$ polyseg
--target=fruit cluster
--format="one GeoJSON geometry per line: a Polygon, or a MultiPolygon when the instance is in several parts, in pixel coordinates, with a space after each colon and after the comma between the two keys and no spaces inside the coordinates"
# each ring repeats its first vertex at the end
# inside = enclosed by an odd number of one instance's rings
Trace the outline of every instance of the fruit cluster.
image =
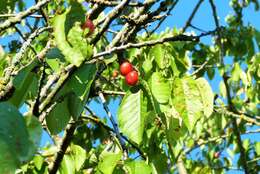
{"type": "Polygon", "coordinates": [[[132,64],[127,61],[123,62],[120,66],[120,71],[121,75],[125,76],[125,80],[126,84],[131,85],[129,86],[133,86],[137,84],[138,80],[138,72],[134,69],[132,64]]]}

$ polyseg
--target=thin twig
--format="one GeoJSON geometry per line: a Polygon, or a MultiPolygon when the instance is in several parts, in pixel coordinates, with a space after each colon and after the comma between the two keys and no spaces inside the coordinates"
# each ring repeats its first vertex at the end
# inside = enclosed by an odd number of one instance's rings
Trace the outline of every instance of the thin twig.
{"type": "MultiPolygon", "coordinates": [[[[91,116],[84,116],[80,117],[83,119],[87,119],[90,120],[96,124],[100,125],[101,126],[107,130],[112,132],[115,133],[114,129],[113,129],[104,123],[96,116],[95,115],[92,110],[87,107],[84,108],[89,112],[91,116]]],[[[144,160],[148,159],[147,158],[146,156],[139,147],[132,142],[125,136],[121,133],[120,134],[124,140],[130,144],[133,148],[137,150],[137,151],[144,160]]]]}
{"type": "Polygon", "coordinates": [[[177,4],[179,0],[175,0],[177,1],[174,1],[170,8],[168,10],[166,14],[159,22],[155,28],[150,32],[149,33],[148,35],[152,35],[161,25],[167,17],[168,16],[172,13],[171,12],[177,4]]]}
{"type": "MultiPolygon", "coordinates": [[[[49,24],[49,17],[45,12],[43,7],[40,7],[40,12],[47,25],[49,24]]],[[[35,0],[36,3],[40,2],[38,1],[40,0],[35,0]]]]}
{"type": "Polygon", "coordinates": [[[191,75],[192,76],[196,75],[196,74],[202,70],[208,63],[210,60],[209,58],[208,60],[206,60],[202,65],[201,64],[199,68],[194,71],[191,75]]]}
{"type": "Polygon", "coordinates": [[[99,98],[100,98],[103,105],[104,110],[106,111],[107,115],[111,122],[113,126],[113,128],[117,138],[118,138],[120,144],[123,150],[124,154],[124,159],[127,159],[128,154],[127,153],[127,149],[119,130],[118,126],[112,115],[112,114],[109,109],[107,105],[106,100],[102,92],[100,91],[97,93],[99,94],[99,98]]]}
{"type": "MultiPolygon", "coordinates": [[[[22,33],[18,27],[14,25],[14,27],[17,33],[20,35],[24,42],[27,40],[23,33],[22,33]]],[[[30,43],[29,47],[36,56],[37,54],[37,53],[35,49],[33,48],[31,44],[30,43]]]]}
{"type": "MultiPolygon", "coordinates": [[[[15,16],[19,15],[19,12],[18,14],[0,14],[0,18],[17,17],[15,16]]],[[[29,15],[26,17],[37,18],[43,18],[43,16],[42,15],[32,14],[33,15],[29,15]]],[[[51,16],[53,15],[49,16],[51,18],[54,16],[51,16]]]]}
{"type": "Polygon", "coordinates": [[[124,0],[119,4],[109,13],[100,30],[91,41],[91,44],[95,45],[100,38],[103,34],[108,28],[109,26],[116,17],[118,17],[118,16],[127,5],[128,4],[130,0],[124,0]]]}
{"type": "Polygon", "coordinates": [[[118,47],[114,47],[106,51],[99,53],[98,53],[91,58],[94,58],[87,63],[93,63],[97,61],[98,60],[102,60],[105,58],[97,59],[98,58],[104,56],[109,55],[115,52],[119,52],[126,49],[133,48],[139,48],[148,46],[152,46],[158,44],[163,44],[164,42],[179,41],[192,41],[196,42],[198,41],[200,36],[190,36],[184,35],[180,34],[182,35],[170,36],[164,37],[160,39],[156,40],[147,41],[139,43],[129,43],[118,47]]]}
{"type": "Polygon", "coordinates": [[[190,16],[186,22],[185,26],[183,28],[183,32],[185,32],[190,25],[191,24],[192,20],[197,12],[197,11],[204,0],[199,0],[192,12],[190,16]]]}
{"type": "Polygon", "coordinates": [[[105,93],[103,94],[112,95],[125,95],[126,93],[127,92],[119,91],[113,91],[105,90],[101,92],[105,93]]]}
{"type": "Polygon", "coordinates": [[[22,21],[22,19],[32,14],[37,11],[42,7],[44,6],[52,0],[42,0],[38,2],[38,3],[24,11],[17,14],[16,16],[4,21],[3,23],[0,23],[0,33],[10,26],[20,22],[22,21]]]}
{"type": "Polygon", "coordinates": [[[241,114],[235,113],[233,112],[225,109],[225,108],[222,107],[218,109],[214,109],[216,112],[221,113],[237,118],[244,120],[252,124],[254,124],[258,126],[260,126],[260,122],[255,119],[249,117],[244,114],[240,113],[241,114]]]}
{"type": "MultiPolygon", "coordinates": [[[[185,150],[180,152],[180,153],[187,154],[194,150],[195,149],[201,146],[205,145],[209,143],[216,142],[218,141],[226,138],[233,135],[232,133],[230,134],[225,134],[218,136],[214,137],[210,137],[206,140],[204,140],[200,139],[195,141],[196,142],[194,146],[185,150]]],[[[260,131],[260,129],[255,129],[257,130],[251,130],[247,131],[242,135],[250,134],[259,133],[260,131]]],[[[177,156],[179,156],[178,154],[177,156]]]]}
{"type": "MultiPolygon", "coordinates": [[[[111,7],[119,5],[119,1],[102,0],[101,0],[88,0],[86,1],[94,4],[103,5],[111,7]]],[[[128,6],[135,7],[142,7],[143,5],[143,3],[139,2],[132,2],[128,4],[128,6]]]]}
{"type": "MultiPolygon", "coordinates": [[[[231,118],[232,123],[233,127],[234,133],[236,136],[237,143],[240,153],[241,162],[246,174],[249,174],[249,169],[247,163],[247,156],[244,148],[242,142],[241,138],[240,131],[237,124],[236,118],[231,118]]],[[[232,98],[230,92],[230,88],[228,82],[228,78],[226,74],[224,72],[223,79],[227,93],[228,110],[234,113],[238,113],[237,112],[232,102],[232,98]]]]}

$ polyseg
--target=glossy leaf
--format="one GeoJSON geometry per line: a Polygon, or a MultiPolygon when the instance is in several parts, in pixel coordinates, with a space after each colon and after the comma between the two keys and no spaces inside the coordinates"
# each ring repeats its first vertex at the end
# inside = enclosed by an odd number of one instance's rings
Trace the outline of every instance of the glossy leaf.
{"type": "Polygon", "coordinates": [[[59,103],[58,102],[46,117],[46,121],[47,125],[48,128],[52,135],[53,134],[57,134],[59,133],[65,128],[69,121],[71,116],[68,107],[68,98],[65,98],[64,100],[59,103]]]}
{"type": "Polygon", "coordinates": [[[86,102],[87,101],[90,89],[91,86],[94,79],[95,78],[97,69],[95,64],[84,64],[86,65],[82,65],[73,75],[69,80],[66,86],[67,89],[72,91],[72,93],[73,94],[69,95],[68,105],[70,114],[71,114],[74,119],[77,119],[83,110],[83,107],[86,102]]]}

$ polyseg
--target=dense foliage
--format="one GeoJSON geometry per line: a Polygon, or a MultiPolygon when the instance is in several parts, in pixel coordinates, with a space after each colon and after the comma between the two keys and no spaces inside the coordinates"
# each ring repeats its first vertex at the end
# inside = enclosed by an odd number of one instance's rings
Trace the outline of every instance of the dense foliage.
{"type": "Polygon", "coordinates": [[[37,0],[33,1],[17,0],[5,0],[0,3],[0,165],[0,173],[51,173],[70,174],[97,173],[112,174],[127,173],[132,174],[195,173],[224,173],[230,169],[252,174],[260,172],[260,140],[251,140],[250,136],[259,137],[260,117],[259,103],[260,99],[260,32],[252,25],[243,21],[244,8],[254,7],[257,12],[260,6],[257,0],[230,0],[230,5],[233,10],[231,14],[227,16],[225,25],[221,27],[217,12],[222,8],[216,6],[214,0],[199,0],[182,28],[166,28],[159,32],[160,27],[175,9],[180,0],[111,1],[105,0],[37,0]],[[193,25],[192,21],[203,3],[208,3],[208,9],[212,15],[207,18],[216,24],[214,30],[206,31],[193,25]],[[51,140],[49,144],[41,145],[43,132],[49,135],[51,140]],[[95,107],[101,108],[100,112],[94,112],[93,103],[95,107]],[[117,113],[111,112],[111,106],[116,107],[117,113]],[[212,91],[212,84],[218,86],[216,91],[212,91]],[[221,83],[214,82],[215,79],[221,79],[221,83]],[[204,37],[211,41],[203,42],[204,37]],[[127,67],[122,66],[127,62],[127,67]],[[106,115],[102,115],[103,110],[106,115]]]}

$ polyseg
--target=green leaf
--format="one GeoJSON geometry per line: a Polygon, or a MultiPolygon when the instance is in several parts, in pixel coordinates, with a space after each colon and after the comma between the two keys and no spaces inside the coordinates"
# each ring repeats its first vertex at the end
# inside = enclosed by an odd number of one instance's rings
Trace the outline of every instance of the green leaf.
{"type": "Polygon", "coordinates": [[[73,91],[76,95],[78,97],[83,101],[85,100],[86,96],[88,96],[89,90],[93,80],[96,74],[97,68],[96,69],[96,64],[84,64],[74,73],[73,74],[66,85],[67,87],[73,91]]]}
{"type": "Polygon", "coordinates": [[[154,59],[160,69],[164,69],[165,68],[167,64],[166,63],[165,55],[166,49],[165,51],[162,47],[162,45],[157,45],[153,47],[150,50],[149,55],[150,59],[154,59]]]}
{"type": "Polygon", "coordinates": [[[144,131],[145,123],[147,112],[147,101],[143,94],[143,91],[139,89],[138,91],[133,91],[135,92],[128,91],[126,95],[124,97],[118,111],[118,120],[120,129],[123,134],[136,143],[139,144],[142,142],[143,133],[144,131]]]}
{"type": "Polygon", "coordinates": [[[250,140],[249,139],[245,139],[244,141],[243,139],[243,146],[246,152],[249,150],[250,144],[250,140]]]}
{"type": "Polygon", "coordinates": [[[161,152],[157,151],[159,152],[154,153],[151,157],[152,157],[151,162],[149,164],[151,167],[153,171],[152,173],[155,174],[167,173],[168,165],[167,163],[168,159],[167,155],[165,153],[161,152]],[[161,160],[158,160],[159,159],[161,160]]]}
{"type": "Polygon", "coordinates": [[[117,162],[121,159],[122,155],[122,153],[118,146],[116,146],[113,152],[106,150],[111,148],[110,145],[100,154],[99,158],[99,162],[97,168],[99,173],[100,171],[103,174],[112,174],[114,169],[117,164],[117,162]]]}
{"type": "Polygon", "coordinates": [[[90,88],[95,77],[97,69],[95,64],[84,64],[73,74],[66,85],[67,89],[72,91],[73,93],[69,96],[68,105],[70,114],[72,115],[74,119],[77,119],[83,110],[83,108],[88,98],[90,88]]]}
{"type": "Polygon", "coordinates": [[[18,73],[14,78],[13,80],[13,84],[15,88],[15,91],[11,98],[10,97],[9,102],[16,106],[18,108],[22,105],[29,91],[30,87],[32,84],[33,79],[35,75],[32,71],[38,64],[39,63],[38,60],[34,60],[36,61],[33,61],[28,65],[21,69],[18,73]]]}
{"type": "Polygon", "coordinates": [[[60,67],[65,63],[65,59],[64,56],[58,48],[53,48],[49,50],[46,55],[46,61],[47,63],[54,72],[58,72],[60,71],[60,67]]]}
{"type": "Polygon", "coordinates": [[[20,163],[29,160],[30,156],[30,145],[29,138],[25,123],[23,119],[23,117],[19,112],[16,107],[7,102],[2,102],[0,105],[0,153],[0,170],[7,171],[12,171],[14,167],[20,163]]]}
{"type": "Polygon", "coordinates": [[[76,25],[71,28],[68,34],[68,42],[72,45],[74,50],[81,53],[86,60],[91,57],[93,48],[92,47],[92,46],[88,44],[86,40],[83,36],[84,36],[83,30],[81,28],[79,23],[76,24],[76,25]]]}
{"type": "Polygon", "coordinates": [[[152,74],[151,89],[152,93],[156,99],[159,103],[168,103],[169,97],[170,99],[171,91],[169,82],[167,82],[165,78],[163,78],[161,74],[158,72],[156,72],[152,74]]]}
{"type": "MultiPolygon", "coordinates": [[[[14,10],[16,2],[16,0],[5,0],[7,1],[2,1],[0,4],[0,10],[1,14],[8,13],[10,9],[12,13],[13,9],[14,10]]],[[[1,18],[0,20],[1,22],[1,18]]]]}
{"type": "Polygon", "coordinates": [[[236,81],[235,82],[239,81],[240,74],[241,70],[239,63],[235,63],[231,73],[233,75],[231,77],[232,81],[236,81]]]}
{"type": "Polygon", "coordinates": [[[31,142],[32,142],[36,149],[40,144],[40,143],[42,135],[42,131],[43,131],[40,123],[37,118],[29,113],[23,118],[25,119],[25,123],[27,127],[27,130],[29,134],[29,138],[31,142]]]}
{"type": "Polygon", "coordinates": [[[221,81],[219,85],[219,92],[222,97],[226,98],[227,93],[226,95],[226,89],[224,81],[221,81]]]}
{"type": "Polygon", "coordinates": [[[145,74],[147,74],[151,71],[153,67],[152,62],[152,60],[148,59],[146,59],[143,63],[142,67],[144,70],[145,74]]]}
{"type": "Polygon", "coordinates": [[[181,79],[177,79],[174,81],[173,92],[173,105],[182,118],[185,124],[189,130],[190,131],[194,128],[196,121],[201,117],[204,110],[203,109],[203,105],[201,96],[196,81],[190,78],[185,78],[181,79]]]}
{"type": "Polygon", "coordinates": [[[71,155],[73,160],[75,164],[75,167],[76,171],[79,171],[84,163],[86,159],[86,151],[84,149],[77,145],[72,144],[70,147],[71,150],[70,155],[71,155]]]}
{"type": "Polygon", "coordinates": [[[44,158],[42,156],[38,155],[36,155],[33,160],[35,166],[39,171],[41,169],[44,162],[44,158]]]}
{"type": "Polygon", "coordinates": [[[255,145],[255,150],[258,156],[260,156],[260,142],[256,142],[255,145]]]}
{"type": "Polygon", "coordinates": [[[167,108],[169,109],[165,112],[166,124],[166,132],[167,138],[170,143],[174,143],[178,138],[182,136],[185,131],[185,129],[181,124],[181,120],[180,115],[174,107],[170,107],[172,108],[167,108]]]}
{"type": "Polygon", "coordinates": [[[132,161],[130,162],[126,162],[125,166],[129,173],[130,174],[139,174],[140,172],[141,170],[142,172],[142,174],[152,174],[152,169],[148,164],[147,165],[145,161],[132,161]]]}
{"type": "Polygon", "coordinates": [[[213,110],[214,99],[214,95],[210,86],[208,82],[203,78],[198,78],[200,79],[196,79],[197,84],[202,100],[203,105],[204,115],[208,117],[209,116],[212,114],[213,110]]]}
{"type": "Polygon", "coordinates": [[[46,117],[46,121],[47,125],[48,128],[52,135],[53,134],[57,134],[59,133],[65,128],[69,121],[71,116],[68,107],[68,98],[66,97],[61,102],[56,104],[54,107],[46,117]]]}
{"type": "Polygon", "coordinates": [[[70,1],[70,6],[71,4],[70,8],[67,13],[65,24],[65,35],[67,35],[68,34],[70,29],[73,27],[76,22],[81,22],[81,23],[85,22],[85,13],[86,13],[83,6],[82,5],[82,4],[77,1],[70,1]]]}
{"type": "Polygon", "coordinates": [[[75,174],[75,169],[74,162],[70,155],[65,154],[61,163],[60,167],[58,171],[59,171],[59,174],[75,174]]]}
{"type": "MultiPolygon", "coordinates": [[[[76,42],[71,43],[72,45],[71,47],[69,42],[68,44],[65,31],[65,24],[67,21],[67,14],[69,14],[70,10],[69,8],[66,12],[61,15],[59,15],[55,16],[53,20],[54,36],[56,42],[58,47],[61,51],[67,61],[79,67],[83,61],[87,58],[89,58],[92,53],[93,52],[89,52],[90,50],[90,46],[87,46],[86,51],[85,50],[82,55],[82,51],[82,45],[86,45],[86,41],[82,36],[80,41],[78,40],[79,35],[76,40],[80,42],[76,44],[78,45],[74,45],[72,44],[76,42]],[[78,47],[79,43],[81,45],[80,50],[78,47]],[[86,52],[89,57],[84,57],[85,54],[86,56],[86,52]]],[[[73,30],[72,33],[80,31],[77,28],[77,31],[73,30]]],[[[81,32],[77,34],[79,34],[83,32],[82,30],[81,32]]],[[[80,26],[75,26],[78,27],[80,26]]]]}
{"type": "Polygon", "coordinates": [[[254,35],[255,33],[255,37],[258,48],[260,48],[260,32],[257,30],[256,29],[254,35]]]}
{"type": "Polygon", "coordinates": [[[15,170],[18,165],[18,159],[16,158],[16,154],[15,154],[10,146],[7,142],[2,139],[2,136],[0,136],[0,173],[12,174],[15,173],[15,170]]]}
{"type": "Polygon", "coordinates": [[[63,130],[65,128],[71,117],[71,116],[76,120],[83,110],[84,104],[86,103],[91,85],[95,77],[97,69],[95,64],[84,64],[75,71],[70,77],[62,89],[63,90],[60,90],[55,99],[56,100],[56,104],[55,106],[47,116],[46,118],[47,126],[51,133],[53,134],[57,134],[63,130]]]}

